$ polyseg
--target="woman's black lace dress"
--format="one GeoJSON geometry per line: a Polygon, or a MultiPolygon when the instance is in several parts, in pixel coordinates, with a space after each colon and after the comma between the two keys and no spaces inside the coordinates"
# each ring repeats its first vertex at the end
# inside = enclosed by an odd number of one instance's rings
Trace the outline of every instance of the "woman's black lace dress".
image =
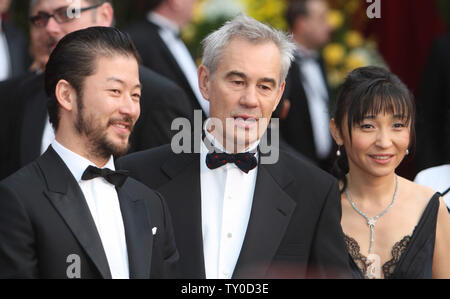
{"type": "MultiPolygon", "coordinates": [[[[428,278],[432,278],[432,267],[436,229],[437,216],[439,207],[439,200],[440,194],[438,193],[433,195],[414,230],[412,236],[406,236],[392,247],[392,258],[383,265],[381,269],[386,279],[406,278],[411,279],[428,278]]],[[[357,242],[352,238],[345,235],[345,239],[349,253],[354,263],[353,267],[358,268],[364,278],[370,278],[367,274],[371,263],[368,259],[360,253],[360,248],[357,242]]]]}

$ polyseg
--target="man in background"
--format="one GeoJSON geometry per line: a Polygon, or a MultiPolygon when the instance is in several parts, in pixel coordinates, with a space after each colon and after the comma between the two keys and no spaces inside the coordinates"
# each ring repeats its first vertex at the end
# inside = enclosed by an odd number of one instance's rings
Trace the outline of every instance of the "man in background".
{"type": "Polygon", "coordinates": [[[318,52],[330,39],[330,27],[327,20],[328,8],[326,1],[322,0],[294,0],[289,3],[286,16],[297,46],[297,50],[287,78],[284,96],[279,108],[280,114],[280,127],[281,135],[289,145],[324,169],[329,170],[332,164],[333,152],[333,145],[331,136],[329,132],[329,99],[328,86],[322,60],[318,52]]]}
{"type": "Polygon", "coordinates": [[[130,33],[142,58],[144,65],[158,73],[170,79],[179,85],[187,94],[194,109],[201,109],[204,116],[209,116],[209,103],[203,99],[199,90],[197,76],[197,67],[190,53],[184,43],[179,36],[181,31],[190,21],[192,17],[194,4],[197,0],[147,0],[148,9],[148,13],[145,19],[124,30],[130,33]]]}
{"type": "Polygon", "coordinates": [[[13,23],[6,18],[8,12],[11,4],[11,0],[0,0],[0,82],[17,76],[26,71],[29,63],[29,59],[27,51],[28,50],[28,46],[22,32],[15,27],[13,23]]]}

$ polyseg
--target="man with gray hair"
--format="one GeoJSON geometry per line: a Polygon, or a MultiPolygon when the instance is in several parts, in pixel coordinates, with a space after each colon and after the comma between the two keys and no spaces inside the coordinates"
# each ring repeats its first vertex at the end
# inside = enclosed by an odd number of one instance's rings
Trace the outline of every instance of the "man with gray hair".
{"type": "Polygon", "coordinates": [[[239,15],[208,36],[203,42],[204,52],[202,65],[198,68],[198,77],[201,94],[210,104],[210,118],[205,122],[202,136],[199,153],[174,153],[177,149],[165,146],[127,156],[118,160],[119,167],[129,170],[132,176],[164,195],[171,211],[177,245],[180,253],[180,272],[183,278],[269,278],[350,277],[349,261],[340,224],[339,194],[337,181],[321,170],[280,149],[277,161],[267,162],[263,135],[284,90],[286,76],[293,56],[294,46],[290,38],[283,33],[244,15],[239,15]]]}

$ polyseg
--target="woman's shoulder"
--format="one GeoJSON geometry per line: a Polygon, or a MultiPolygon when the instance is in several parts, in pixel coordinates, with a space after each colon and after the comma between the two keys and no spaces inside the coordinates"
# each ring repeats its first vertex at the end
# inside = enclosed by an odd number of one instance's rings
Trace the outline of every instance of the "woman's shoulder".
{"type": "Polygon", "coordinates": [[[399,177],[399,178],[404,186],[405,186],[404,190],[406,190],[406,196],[411,199],[415,201],[420,205],[424,207],[427,206],[429,202],[437,192],[428,187],[420,185],[416,183],[405,178],[399,177]]]}

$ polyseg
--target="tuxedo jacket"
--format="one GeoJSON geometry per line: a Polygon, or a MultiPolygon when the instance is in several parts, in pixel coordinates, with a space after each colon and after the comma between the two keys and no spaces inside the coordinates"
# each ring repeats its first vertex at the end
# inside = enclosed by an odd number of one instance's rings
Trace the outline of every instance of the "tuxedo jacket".
{"type": "Polygon", "coordinates": [[[188,97],[191,105],[193,109],[202,109],[185,75],[174,57],[162,39],[159,34],[159,26],[145,19],[123,30],[130,34],[142,59],[143,65],[160,74],[168,78],[174,82],[184,90],[188,97]]]}
{"type": "Polygon", "coordinates": [[[20,101],[15,95],[17,91],[17,87],[29,78],[35,76],[31,71],[17,77],[4,81],[0,82],[0,105],[1,109],[0,116],[0,176],[0,180],[4,179],[18,169],[18,155],[11,152],[18,149],[17,148],[13,149],[13,145],[17,144],[17,121],[20,115],[21,105],[20,101]]]}
{"type": "MultiPolygon", "coordinates": [[[[71,259],[75,254],[79,258],[78,262],[81,278],[112,278],[100,237],[81,189],[68,168],[53,148],[49,147],[47,151],[34,162],[28,165],[6,179],[0,182],[0,278],[68,278],[67,274],[71,259]]],[[[128,255],[130,278],[155,278],[172,277],[178,257],[170,217],[163,199],[160,195],[133,179],[128,178],[122,187],[116,188],[118,195],[124,226],[128,255]],[[151,231],[156,226],[156,235],[151,231]]]]}
{"type": "MultiPolygon", "coordinates": [[[[130,152],[139,151],[171,142],[171,138],[176,132],[171,130],[171,123],[175,118],[180,117],[193,121],[193,113],[184,91],[169,80],[144,67],[140,67],[140,80],[143,86],[140,103],[141,107],[141,113],[130,139],[131,146],[130,152]]],[[[2,160],[11,161],[16,161],[9,171],[8,175],[31,162],[40,156],[43,132],[45,127],[47,114],[47,98],[44,87],[44,74],[32,76],[24,80],[19,86],[10,86],[15,89],[14,100],[19,101],[18,116],[13,116],[5,113],[5,117],[10,119],[12,130],[9,134],[9,144],[12,148],[8,152],[13,156],[1,157],[2,160]]]]}
{"type": "Polygon", "coordinates": [[[420,85],[417,100],[417,114],[418,118],[416,124],[417,135],[416,154],[416,172],[424,169],[445,164],[450,164],[450,33],[436,39],[433,44],[428,58],[420,85]]]}
{"type": "MultiPolygon", "coordinates": [[[[331,168],[334,155],[333,149],[328,157],[324,159],[320,159],[317,155],[317,152],[315,144],[308,102],[306,93],[302,83],[304,79],[301,77],[300,66],[301,60],[297,57],[292,63],[286,79],[286,85],[282,100],[288,99],[291,104],[290,109],[285,119],[280,119],[280,131],[281,135],[288,144],[311,160],[323,169],[328,170],[331,168]]],[[[321,67],[323,78],[327,83],[323,67],[323,63],[319,61],[321,67]]]]}
{"type": "MultiPolygon", "coordinates": [[[[293,278],[316,277],[350,277],[349,259],[343,239],[343,234],[340,224],[341,211],[338,185],[336,180],[318,168],[281,150],[278,163],[271,165],[259,165],[251,213],[243,244],[232,278],[293,278]]],[[[161,193],[167,201],[172,217],[177,245],[180,254],[179,271],[183,278],[196,279],[205,277],[205,270],[202,234],[200,164],[200,154],[174,154],[168,144],[157,148],[125,156],[117,161],[118,167],[130,171],[131,176],[161,193]]]]}

